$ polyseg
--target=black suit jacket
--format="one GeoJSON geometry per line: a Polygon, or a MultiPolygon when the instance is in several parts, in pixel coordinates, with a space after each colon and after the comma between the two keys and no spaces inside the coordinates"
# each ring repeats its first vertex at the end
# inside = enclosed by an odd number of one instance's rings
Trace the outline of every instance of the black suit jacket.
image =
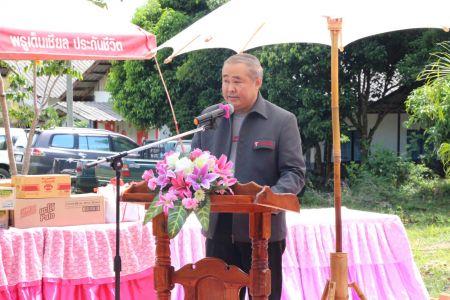
{"type": "MultiPolygon", "coordinates": [[[[260,94],[255,104],[242,123],[237,150],[234,175],[241,184],[253,181],[260,185],[269,185],[274,193],[290,193],[297,194],[302,190],[305,180],[305,164],[302,153],[300,133],[295,115],[263,99],[260,94]]],[[[229,157],[231,148],[231,119],[222,118],[217,121],[216,128],[194,135],[192,143],[192,149],[198,148],[209,151],[218,158],[222,153],[229,157]]],[[[232,232],[234,240],[249,243],[248,214],[234,214],[232,232]]],[[[286,235],[286,226],[285,213],[280,213],[272,216],[270,241],[278,241],[284,239],[286,235]]],[[[211,239],[216,229],[218,214],[211,212],[209,230],[203,234],[211,239]]],[[[218,104],[203,110],[206,112],[217,109],[218,104]]]]}

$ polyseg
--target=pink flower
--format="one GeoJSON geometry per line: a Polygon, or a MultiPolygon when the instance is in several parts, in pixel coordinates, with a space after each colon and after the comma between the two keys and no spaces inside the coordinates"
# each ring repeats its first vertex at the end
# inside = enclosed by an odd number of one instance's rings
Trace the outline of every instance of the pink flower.
{"type": "Polygon", "coordinates": [[[185,209],[196,209],[198,206],[198,201],[194,198],[183,198],[182,203],[185,209]]]}
{"type": "Polygon", "coordinates": [[[190,155],[190,159],[193,161],[204,153],[203,152],[201,149],[197,148],[193,150],[190,155]]]}
{"type": "Polygon", "coordinates": [[[143,173],[142,178],[143,179],[147,182],[152,178],[154,178],[154,175],[153,170],[149,169],[151,170],[147,170],[143,173]]]}
{"type": "Polygon", "coordinates": [[[184,173],[185,172],[181,171],[176,174],[176,178],[172,178],[171,180],[171,184],[172,186],[168,190],[176,195],[178,195],[186,197],[192,197],[192,193],[190,189],[191,184],[190,183],[185,181],[184,178],[184,173]]]}
{"type": "MultiPolygon", "coordinates": [[[[233,176],[233,162],[227,162],[227,158],[224,154],[218,159],[208,151],[203,151],[199,149],[195,149],[191,152],[189,157],[172,151],[166,154],[163,160],[157,163],[156,168],[152,170],[145,171],[142,177],[147,183],[149,189],[160,194],[156,197],[150,209],[158,208],[158,212],[162,210],[168,218],[168,227],[174,236],[178,233],[180,221],[182,225],[186,221],[186,217],[194,210],[199,210],[205,214],[209,207],[210,199],[206,194],[213,192],[222,194],[234,192],[229,188],[238,181],[233,176]],[[180,208],[183,212],[175,217],[173,214],[178,213],[180,208]],[[205,211],[202,210],[206,207],[205,211]]],[[[206,219],[198,215],[199,221],[205,226],[206,219]]]]}
{"type": "Polygon", "coordinates": [[[233,177],[224,177],[220,180],[219,180],[217,184],[220,186],[224,186],[229,187],[237,183],[237,179],[233,177]]]}
{"type": "Polygon", "coordinates": [[[163,159],[164,164],[165,164],[169,163],[167,161],[167,157],[175,153],[175,151],[171,150],[170,151],[165,153],[164,156],[164,161],[163,159]]]}
{"type": "Polygon", "coordinates": [[[225,176],[232,176],[233,161],[228,161],[227,163],[227,158],[223,153],[217,161],[214,167],[214,172],[220,175],[225,176]]]}
{"type": "Polygon", "coordinates": [[[158,174],[163,170],[164,170],[168,168],[168,165],[166,164],[164,160],[160,161],[158,161],[155,168],[156,169],[156,173],[158,174]]]}
{"type": "Polygon", "coordinates": [[[143,178],[147,183],[148,186],[150,190],[155,190],[157,185],[157,178],[155,178],[153,171],[153,170],[149,169],[151,170],[146,170],[142,176],[142,180],[143,178]]]}
{"type": "Polygon", "coordinates": [[[156,166],[156,171],[159,176],[157,177],[156,184],[161,187],[159,188],[164,188],[166,185],[170,183],[170,179],[176,177],[175,173],[169,167],[169,166],[162,161],[163,162],[158,162],[156,166]]]}
{"type": "Polygon", "coordinates": [[[201,168],[194,167],[194,170],[192,174],[188,176],[189,177],[185,180],[189,183],[190,183],[195,191],[202,188],[209,189],[210,187],[211,182],[213,182],[220,176],[217,174],[208,172],[208,165],[206,164],[201,168]]]}
{"type": "Polygon", "coordinates": [[[174,206],[173,201],[175,201],[178,199],[177,196],[170,192],[169,192],[165,194],[160,193],[158,203],[155,205],[159,206],[163,205],[163,210],[166,216],[168,213],[169,208],[173,208],[174,206]]]}
{"type": "Polygon", "coordinates": [[[217,185],[221,187],[217,192],[222,195],[227,191],[232,194],[234,194],[232,189],[229,187],[233,185],[238,181],[236,180],[238,179],[234,178],[225,177],[223,178],[217,182],[217,185]]]}
{"type": "Polygon", "coordinates": [[[150,190],[155,190],[157,186],[158,180],[157,178],[150,178],[152,179],[148,180],[147,184],[150,190]]]}

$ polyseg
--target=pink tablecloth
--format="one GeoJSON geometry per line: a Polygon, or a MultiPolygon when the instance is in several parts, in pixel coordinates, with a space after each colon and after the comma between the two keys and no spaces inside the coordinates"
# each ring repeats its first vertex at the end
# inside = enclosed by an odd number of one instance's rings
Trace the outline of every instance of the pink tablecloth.
{"type": "MultiPolygon", "coordinates": [[[[49,228],[12,229],[0,231],[1,260],[0,271],[0,299],[99,299],[103,300],[114,299],[115,224],[104,224],[49,228]]],[[[356,281],[368,299],[430,299],[413,259],[404,228],[398,216],[343,209],[343,249],[349,253],[349,281],[356,281]]],[[[334,209],[304,209],[300,214],[288,213],[289,233],[286,252],[283,257],[283,299],[319,299],[326,281],[329,277],[329,253],[334,251],[334,209]]],[[[150,224],[144,226],[141,222],[121,223],[121,299],[154,299],[152,266],[154,261],[154,242],[150,224]]],[[[181,233],[171,242],[172,263],[176,269],[187,263],[194,262],[204,257],[204,240],[200,233],[198,221],[194,218],[189,218],[181,233]]],[[[172,299],[182,299],[182,290],[178,286],[172,292],[172,299]]],[[[350,297],[357,300],[356,293],[350,297]]]]}
{"type": "MultiPolygon", "coordinates": [[[[349,282],[355,281],[368,299],[414,299],[421,300],[430,299],[425,286],[413,259],[405,229],[398,216],[360,211],[342,208],[342,234],[343,250],[348,253],[348,260],[349,282]]],[[[335,251],[334,240],[335,242],[334,209],[305,209],[299,215],[288,214],[287,218],[289,226],[286,251],[283,257],[283,299],[320,299],[326,280],[330,278],[329,263],[329,253],[335,251]]],[[[356,293],[352,292],[350,299],[359,299],[356,293]]]]}
{"type": "MultiPolygon", "coordinates": [[[[115,224],[98,224],[77,226],[22,229],[11,228],[7,230],[0,231],[1,259],[2,265],[0,269],[0,299],[34,299],[68,300],[73,299],[114,299],[115,290],[114,271],[115,243],[115,224]]],[[[121,299],[155,299],[153,288],[154,241],[151,231],[151,223],[144,227],[141,222],[121,223],[120,243],[121,241],[120,254],[122,262],[121,281],[121,299]]]]}
{"type": "Polygon", "coordinates": [[[26,230],[18,230],[14,229],[4,230],[0,230],[0,299],[42,299],[42,284],[41,286],[44,246],[44,232],[43,228],[33,228],[26,230]]]}
{"type": "MultiPolygon", "coordinates": [[[[412,256],[408,240],[403,224],[398,216],[361,211],[342,208],[342,234],[343,250],[348,253],[349,282],[355,281],[361,289],[368,300],[426,300],[430,298],[412,256]]],[[[300,214],[292,213],[287,213],[288,233],[286,244],[286,251],[283,256],[283,286],[282,299],[287,300],[297,299],[301,300],[320,299],[326,282],[330,277],[330,253],[335,251],[335,240],[334,211],[332,207],[322,209],[303,209],[300,214]]],[[[198,260],[200,251],[204,251],[203,244],[199,240],[200,223],[194,218],[190,218],[179,239],[172,242],[171,246],[173,259],[173,265],[177,266],[198,260]]],[[[177,287],[172,295],[172,299],[181,299],[182,292],[177,287]]],[[[355,292],[350,292],[350,299],[359,299],[355,292]]]]}

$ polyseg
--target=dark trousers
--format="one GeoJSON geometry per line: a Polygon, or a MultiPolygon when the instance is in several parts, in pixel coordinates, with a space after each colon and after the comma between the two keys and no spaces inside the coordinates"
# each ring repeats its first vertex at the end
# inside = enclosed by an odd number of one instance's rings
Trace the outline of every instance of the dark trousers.
{"type": "MultiPolygon", "coordinates": [[[[251,243],[239,242],[231,242],[231,236],[229,240],[219,239],[206,239],[206,256],[220,258],[230,265],[236,265],[248,274],[250,270],[252,253],[251,243]]],[[[286,245],[285,239],[281,241],[271,242],[268,243],[268,255],[269,267],[271,271],[271,293],[269,297],[270,300],[278,300],[281,298],[282,284],[282,255],[284,252],[286,245]]],[[[241,300],[245,298],[245,289],[241,289],[240,296],[241,300]]]]}

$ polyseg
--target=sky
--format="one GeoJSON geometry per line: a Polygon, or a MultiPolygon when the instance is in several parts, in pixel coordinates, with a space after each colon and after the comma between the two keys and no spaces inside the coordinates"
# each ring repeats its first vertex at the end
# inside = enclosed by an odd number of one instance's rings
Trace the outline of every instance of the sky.
{"type": "Polygon", "coordinates": [[[105,0],[108,6],[108,10],[114,15],[130,22],[137,8],[143,5],[148,1],[146,0],[105,0]]]}

